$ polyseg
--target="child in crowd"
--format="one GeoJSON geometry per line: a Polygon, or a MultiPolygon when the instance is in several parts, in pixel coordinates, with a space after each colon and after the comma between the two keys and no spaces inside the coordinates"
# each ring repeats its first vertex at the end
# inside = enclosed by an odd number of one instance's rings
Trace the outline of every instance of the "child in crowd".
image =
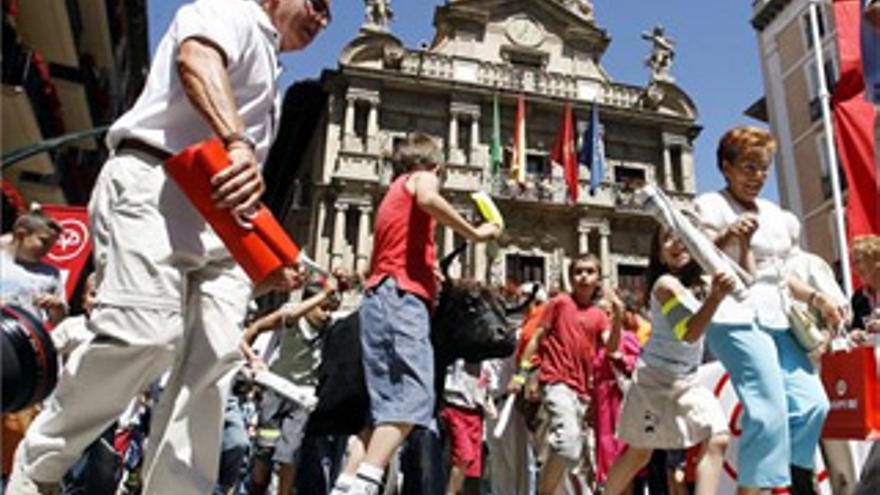
{"type": "Polygon", "coordinates": [[[482,365],[478,363],[467,363],[461,358],[447,368],[444,391],[444,406],[440,415],[445,422],[450,448],[451,466],[445,495],[456,495],[461,491],[466,478],[480,478],[482,473],[483,414],[494,413],[494,408],[490,403],[491,399],[488,397],[485,377],[482,371],[482,365]]]}
{"type": "MultiPolygon", "coordinates": [[[[286,304],[277,310],[255,321],[244,332],[240,346],[251,367],[256,370],[266,369],[266,365],[250,346],[261,332],[280,330],[280,349],[278,358],[271,365],[271,371],[289,380],[296,385],[317,387],[317,372],[321,361],[322,333],[331,323],[331,313],[338,305],[335,286],[331,281],[322,283],[312,282],[303,289],[302,300],[299,304],[286,304]]],[[[278,495],[286,495],[292,493],[295,476],[295,461],[302,442],[309,412],[289,402],[270,391],[265,391],[260,409],[260,435],[273,437],[275,441],[268,448],[274,447],[273,461],[279,464],[278,495]]],[[[257,456],[252,475],[252,493],[264,493],[270,478],[271,468],[257,456]]]]}
{"type": "MultiPolygon", "coordinates": [[[[538,495],[552,495],[565,475],[581,462],[585,439],[584,422],[591,383],[592,360],[595,354],[597,336],[611,328],[607,345],[608,352],[616,352],[620,335],[623,305],[615,295],[611,297],[613,322],[596,303],[600,297],[601,270],[598,258],[590,253],[574,259],[569,269],[570,293],[562,293],[548,302],[540,324],[522,356],[522,363],[528,365],[536,350],[541,357],[541,364],[538,376],[542,402],[546,415],[546,424],[538,429],[545,435],[549,451],[542,454],[543,460],[538,479],[538,495]]],[[[519,374],[512,380],[523,383],[523,375],[519,374]]]]}
{"type": "MultiPolygon", "coordinates": [[[[537,409],[521,395],[511,412],[501,435],[497,438],[494,433],[500,419],[487,416],[485,424],[491,489],[492,495],[517,495],[521,493],[534,493],[534,483],[536,470],[532,445],[532,438],[527,425],[527,417],[534,416],[531,411],[537,409]]],[[[488,372],[488,388],[494,403],[500,410],[509,398],[508,386],[511,378],[518,368],[522,352],[530,340],[541,319],[548,297],[546,290],[535,282],[526,282],[519,287],[517,305],[522,312],[517,349],[513,356],[506,358],[489,360],[485,362],[484,370],[488,372]],[[522,299],[530,300],[524,307],[521,303],[522,299]]],[[[527,367],[534,371],[530,375],[535,376],[539,364],[538,355],[534,354],[532,360],[527,367]]],[[[517,316],[508,314],[508,318],[517,323],[517,316]]]]}
{"type": "Polygon", "coordinates": [[[14,222],[12,242],[0,249],[0,272],[3,276],[0,280],[0,303],[17,305],[31,312],[40,319],[57,324],[66,316],[67,308],[65,297],[65,287],[58,269],[40,260],[50,252],[62,232],[60,225],[41,211],[35,210],[21,216],[14,222]]]}
{"type": "MultiPolygon", "coordinates": [[[[616,351],[611,351],[607,344],[611,338],[611,329],[603,331],[598,340],[599,346],[593,362],[593,385],[590,390],[591,409],[591,423],[594,429],[596,440],[596,451],[595,480],[600,485],[604,485],[609,471],[615,460],[622,454],[626,447],[625,443],[616,438],[614,434],[619,420],[623,395],[634,369],[640,353],[640,344],[635,332],[638,328],[638,317],[630,304],[624,303],[625,307],[619,343],[616,351]]],[[[610,301],[602,306],[613,307],[610,301]]]]}
{"type": "Polygon", "coordinates": [[[430,136],[416,131],[410,135],[395,153],[396,176],[377,209],[370,274],[359,314],[365,378],[369,393],[371,429],[362,433],[367,445],[365,458],[354,476],[343,474],[337,480],[334,493],[373,495],[379,491],[384,471],[391,457],[415,426],[429,426],[434,416],[435,402],[433,353],[429,335],[429,314],[437,296],[435,229],[436,221],[451,228],[469,241],[486,241],[498,237],[502,231],[499,226],[487,223],[474,228],[440,194],[440,177],[444,171],[441,149],[430,136]]]}
{"type": "Polygon", "coordinates": [[[50,335],[60,357],[65,361],[69,358],[70,354],[80,345],[89,341],[93,338],[94,334],[89,328],[87,324],[89,316],[96,303],[97,274],[93,272],[86,277],[83,287],[82,302],[83,314],[67,317],[57,325],[50,335]]]}
{"type": "Polygon", "coordinates": [[[702,442],[702,456],[697,465],[696,495],[710,495],[716,493],[720,478],[723,455],[728,439],[726,422],[720,404],[711,391],[697,384],[696,371],[702,360],[704,335],[719,304],[733,289],[735,282],[731,275],[716,273],[707,292],[699,267],[684,246],[672,233],[661,227],[653,238],[648,277],[652,289],[650,303],[653,328],[651,335],[641,354],[632,382],[625,396],[617,434],[630,447],[615,462],[608,477],[605,494],[614,495],[622,493],[638,471],[647,464],[654,449],[686,449],[702,442]]]}

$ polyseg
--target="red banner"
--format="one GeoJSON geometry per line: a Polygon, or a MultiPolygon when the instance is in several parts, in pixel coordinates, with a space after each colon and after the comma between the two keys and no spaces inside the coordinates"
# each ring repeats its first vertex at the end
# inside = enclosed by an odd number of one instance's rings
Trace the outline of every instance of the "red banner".
{"type": "Polygon", "coordinates": [[[874,124],[876,115],[875,107],[865,100],[860,33],[862,21],[860,0],[834,0],[834,12],[840,69],[840,78],[833,93],[832,102],[837,149],[849,187],[847,207],[847,235],[850,240],[855,236],[869,234],[880,234],[880,184],[877,171],[874,124]]]}
{"type": "Polygon", "coordinates": [[[561,124],[553,147],[550,156],[551,161],[563,167],[565,180],[568,188],[570,198],[573,203],[577,202],[579,193],[578,182],[578,166],[575,148],[574,128],[571,105],[566,103],[563,111],[561,124]]]}
{"type": "Polygon", "coordinates": [[[66,296],[69,301],[72,296],[82,271],[92,251],[92,241],[90,233],[86,208],[81,206],[44,205],[40,208],[48,216],[56,220],[62,228],[62,232],[57,242],[47,256],[46,261],[59,269],[66,281],[66,296]]]}

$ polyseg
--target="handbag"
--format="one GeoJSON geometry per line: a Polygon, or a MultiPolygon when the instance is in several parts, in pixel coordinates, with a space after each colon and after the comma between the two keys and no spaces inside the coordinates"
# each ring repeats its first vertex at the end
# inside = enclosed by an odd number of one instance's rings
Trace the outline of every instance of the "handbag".
{"type": "Polygon", "coordinates": [[[820,319],[811,311],[801,305],[794,304],[790,304],[788,308],[787,315],[791,331],[796,340],[804,349],[809,354],[827,341],[826,334],[820,328],[820,319]]]}

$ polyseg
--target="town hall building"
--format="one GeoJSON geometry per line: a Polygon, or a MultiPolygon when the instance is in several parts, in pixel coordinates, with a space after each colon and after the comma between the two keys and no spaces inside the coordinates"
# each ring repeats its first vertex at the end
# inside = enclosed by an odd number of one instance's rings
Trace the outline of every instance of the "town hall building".
{"type": "MultiPolygon", "coordinates": [[[[506,230],[498,243],[470,245],[450,272],[496,285],[537,281],[549,287],[566,287],[566,270],[573,256],[590,251],[600,257],[605,283],[645,295],[644,278],[655,222],[631,204],[631,188],[645,182],[659,184],[676,203],[691,204],[695,189],[693,142],[699,132],[697,109],[687,94],[676,85],[671,69],[675,47],[659,25],[645,33],[648,81],[644,87],[617,83],[600,63],[611,39],[596,20],[591,2],[583,0],[450,0],[434,11],[435,38],[424,47],[405,47],[389,27],[393,9],[389,0],[366,0],[365,24],[339,55],[338,67],[322,73],[319,91],[291,91],[285,104],[297,108],[312,106],[311,125],[300,157],[291,197],[284,206],[285,224],[319,264],[358,273],[368,271],[375,211],[392,178],[391,154],[408,132],[421,131],[432,135],[446,152],[444,195],[469,220],[480,216],[469,194],[482,189],[491,194],[505,218],[506,230]],[[573,106],[579,138],[584,133],[593,103],[597,104],[606,166],[598,188],[590,191],[590,168],[579,166],[580,195],[576,203],[571,203],[561,167],[548,159],[567,103],[573,106]],[[521,94],[526,101],[526,183],[514,182],[509,172],[517,100],[521,94]],[[493,128],[493,102],[497,97],[504,164],[494,173],[490,156],[493,128]]],[[[441,225],[437,231],[438,257],[449,252],[463,240],[441,225]]]]}

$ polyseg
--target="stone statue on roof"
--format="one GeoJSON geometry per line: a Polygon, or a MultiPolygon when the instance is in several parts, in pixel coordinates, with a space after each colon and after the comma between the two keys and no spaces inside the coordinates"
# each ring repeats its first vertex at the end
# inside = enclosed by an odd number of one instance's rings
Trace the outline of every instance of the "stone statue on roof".
{"type": "Polygon", "coordinates": [[[366,24],[380,28],[387,29],[389,23],[393,18],[394,14],[392,9],[390,0],[365,0],[365,10],[366,24]]]}
{"type": "Polygon", "coordinates": [[[674,78],[671,74],[671,67],[675,52],[673,47],[675,43],[672,39],[666,36],[663,25],[656,25],[651,32],[643,32],[641,36],[644,39],[651,42],[652,46],[651,53],[645,61],[645,65],[652,69],[651,81],[658,81],[673,82],[674,78]]]}

